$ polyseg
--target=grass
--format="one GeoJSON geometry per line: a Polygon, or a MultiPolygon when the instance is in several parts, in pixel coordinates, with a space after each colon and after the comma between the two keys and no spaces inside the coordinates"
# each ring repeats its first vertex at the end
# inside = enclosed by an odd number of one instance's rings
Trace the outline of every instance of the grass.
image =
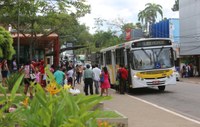
{"type": "Polygon", "coordinates": [[[123,117],[121,115],[114,111],[102,111],[98,114],[98,118],[116,118],[123,117]]]}

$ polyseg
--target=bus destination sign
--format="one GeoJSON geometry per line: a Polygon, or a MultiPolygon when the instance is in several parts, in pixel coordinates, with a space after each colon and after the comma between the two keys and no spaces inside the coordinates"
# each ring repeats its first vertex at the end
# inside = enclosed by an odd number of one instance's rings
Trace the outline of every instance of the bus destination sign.
{"type": "Polygon", "coordinates": [[[156,46],[171,45],[171,41],[167,40],[153,40],[151,41],[150,39],[149,41],[145,41],[133,42],[132,45],[133,48],[138,47],[143,47],[156,46]]]}

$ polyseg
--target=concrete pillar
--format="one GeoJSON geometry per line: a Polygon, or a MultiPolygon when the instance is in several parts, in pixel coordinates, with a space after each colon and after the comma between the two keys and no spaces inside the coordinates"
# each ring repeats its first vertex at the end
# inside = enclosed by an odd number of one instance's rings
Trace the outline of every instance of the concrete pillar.
{"type": "Polygon", "coordinates": [[[59,64],[59,56],[60,58],[59,54],[60,50],[60,46],[59,37],[57,37],[54,42],[54,65],[56,68],[59,64]]]}

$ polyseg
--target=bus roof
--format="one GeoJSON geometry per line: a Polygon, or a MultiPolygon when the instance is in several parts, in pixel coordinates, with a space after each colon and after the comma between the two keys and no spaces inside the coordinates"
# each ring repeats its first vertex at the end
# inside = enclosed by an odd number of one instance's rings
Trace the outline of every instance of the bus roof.
{"type": "Polygon", "coordinates": [[[113,49],[113,51],[120,48],[127,48],[125,49],[131,48],[132,43],[137,42],[143,41],[154,40],[172,40],[169,38],[143,38],[139,39],[126,42],[112,46],[105,48],[101,49],[100,52],[112,51],[113,49]]]}

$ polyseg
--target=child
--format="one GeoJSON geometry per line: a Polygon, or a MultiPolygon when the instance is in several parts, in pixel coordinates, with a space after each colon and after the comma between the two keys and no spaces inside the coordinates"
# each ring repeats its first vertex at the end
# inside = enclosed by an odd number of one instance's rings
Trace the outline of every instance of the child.
{"type": "Polygon", "coordinates": [[[36,67],[35,72],[36,80],[35,78],[36,83],[40,83],[38,84],[42,83],[39,81],[41,81],[40,77],[41,77],[40,73],[41,74],[39,71],[38,67],[36,67]]]}

